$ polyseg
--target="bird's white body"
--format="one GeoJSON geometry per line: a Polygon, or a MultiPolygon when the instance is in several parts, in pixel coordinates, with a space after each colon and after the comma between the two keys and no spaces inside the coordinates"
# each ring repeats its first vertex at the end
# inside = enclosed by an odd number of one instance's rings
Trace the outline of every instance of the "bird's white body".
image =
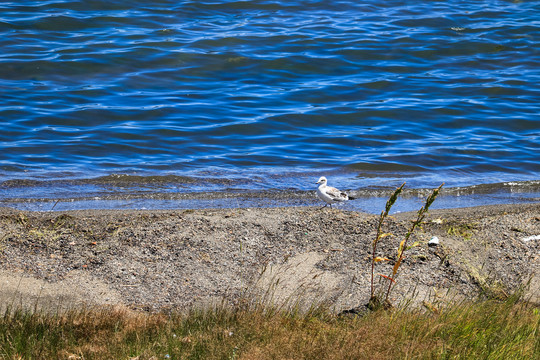
{"type": "Polygon", "coordinates": [[[333,187],[327,186],[327,180],[323,175],[316,184],[320,184],[317,190],[317,194],[320,199],[327,203],[326,204],[331,206],[334,203],[350,200],[354,199],[350,197],[345,193],[333,187]]]}

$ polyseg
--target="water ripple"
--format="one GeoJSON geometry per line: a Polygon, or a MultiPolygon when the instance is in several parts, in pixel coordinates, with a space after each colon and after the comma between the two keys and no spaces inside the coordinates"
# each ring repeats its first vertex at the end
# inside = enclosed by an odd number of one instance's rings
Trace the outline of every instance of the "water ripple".
{"type": "MultiPolygon", "coordinates": [[[[88,177],[118,173],[134,173],[147,176],[239,173],[248,178],[283,172],[297,174],[319,173],[350,174],[356,179],[412,178],[416,186],[433,186],[442,181],[457,186],[538,178],[540,72],[538,2],[435,1],[411,4],[400,1],[375,2],[335,1],[153,1],[66,1],[55,0],[0,3],[0,95],[2,99],[0,106],[0,179],[88,177]]],[[[292,179],[287,186],[307,187],[292,179]]]]}

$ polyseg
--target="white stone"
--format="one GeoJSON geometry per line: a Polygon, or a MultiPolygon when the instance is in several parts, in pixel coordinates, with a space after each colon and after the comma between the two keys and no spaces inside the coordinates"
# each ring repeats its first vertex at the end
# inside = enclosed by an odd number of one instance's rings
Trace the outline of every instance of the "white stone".
{"type": "Polygon", "coordinates": [[[535,236],[531,236],[524,238],[520,239],[524,242],[526,242],[534,240],[540,240],[540,235],[533,235],[535,236]]]}
{"type": "Polygon", "coordinates": [[[439,241],[440,242],[438,237],[436,236],[434,236],[429,240],[428,245],[429,246],[435,246],[439,245],[439,241]]]}

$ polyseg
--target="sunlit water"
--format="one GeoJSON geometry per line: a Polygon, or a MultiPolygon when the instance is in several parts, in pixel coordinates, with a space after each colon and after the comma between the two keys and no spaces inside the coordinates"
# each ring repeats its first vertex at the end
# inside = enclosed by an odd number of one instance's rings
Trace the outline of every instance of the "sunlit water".
{"type": "MultiPolygon", "coordinates": [[[[314,181],[326,174],[331,185],[353,191],[365,199],[382,199],[405,180],[408,188],[423,189],[446,183],[448,206],[537,201],[540,193],[540,118],[540,1],[531,1],[195,1],[50,1],[0,2],[0,205],[37,209],[100,208],[151,208],[294,205],[313,204],[314,181]]],[[[380,203],[367,200],[346,205],[355,209],[375,208],[380,203]]]]}

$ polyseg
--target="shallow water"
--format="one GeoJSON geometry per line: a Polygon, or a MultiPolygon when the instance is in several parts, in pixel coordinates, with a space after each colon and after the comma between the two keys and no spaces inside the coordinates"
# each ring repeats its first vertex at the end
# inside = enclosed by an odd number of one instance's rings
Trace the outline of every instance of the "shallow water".
{"type": "Polygon", "coordinates": [[[539,146],[540,142],[539,100],[540,66],[540,2],[500,1],[407,2],[399,1],[219,1],[50,1],[3,2],[0,8],[0,203],[9,204],[76,199],[91,207],[124,206],[118,203],[84,203],[89,198],[104,200],[106,196],[147,199],[144,206],[162,207],[158,201],[151,205],[148,199],[193,192],[312,191],[318,176],[325,174],[332,185],[355,191],[389,190],[407,180],[408,187],[419,189],[435,187],[444,182],[449,189],[474,189],[477,185],[498,184],[490,194],[500,202],[516,202],[514,194],[505,190],[505,182],[520,182],[519,189],[528,189],[527,199],[538,198],[538,187],[529,185],[540,178],[539,146]]]}
{"type": "MultiPolygon", "coordinates": [[[[310,179],[306,178],[298,179],[300,186],[280,189],[266,189],[247,180],[199,179],[194,178],[112,176],[98,179],[38,181],[6,181],[0,188],[1,197],[0,206],[8,206],[23,210],[44,211],[57,211],[91,209],[166,209],[233,208],[306,206],[324,206],[323,202],[317,198],[314,190],[298,190],[310,179]],[[154,182],[147,182],[151,178],[154,182]]],[[[464,187],[443,187],[432,208],[450,208],[502,204],[534,203],[540,201],[540,181],[526,181],[476,185],[464,187]]],[[[384,208],[387,200],[396,188],[386,186],[372,186],[346,190],[355,200],[333,205],[340,209],[366,212],[377,214],[384,208]]],[[[406,187],[390,212],[416,211],[422,206],[432,189],[406,187]]]]}

